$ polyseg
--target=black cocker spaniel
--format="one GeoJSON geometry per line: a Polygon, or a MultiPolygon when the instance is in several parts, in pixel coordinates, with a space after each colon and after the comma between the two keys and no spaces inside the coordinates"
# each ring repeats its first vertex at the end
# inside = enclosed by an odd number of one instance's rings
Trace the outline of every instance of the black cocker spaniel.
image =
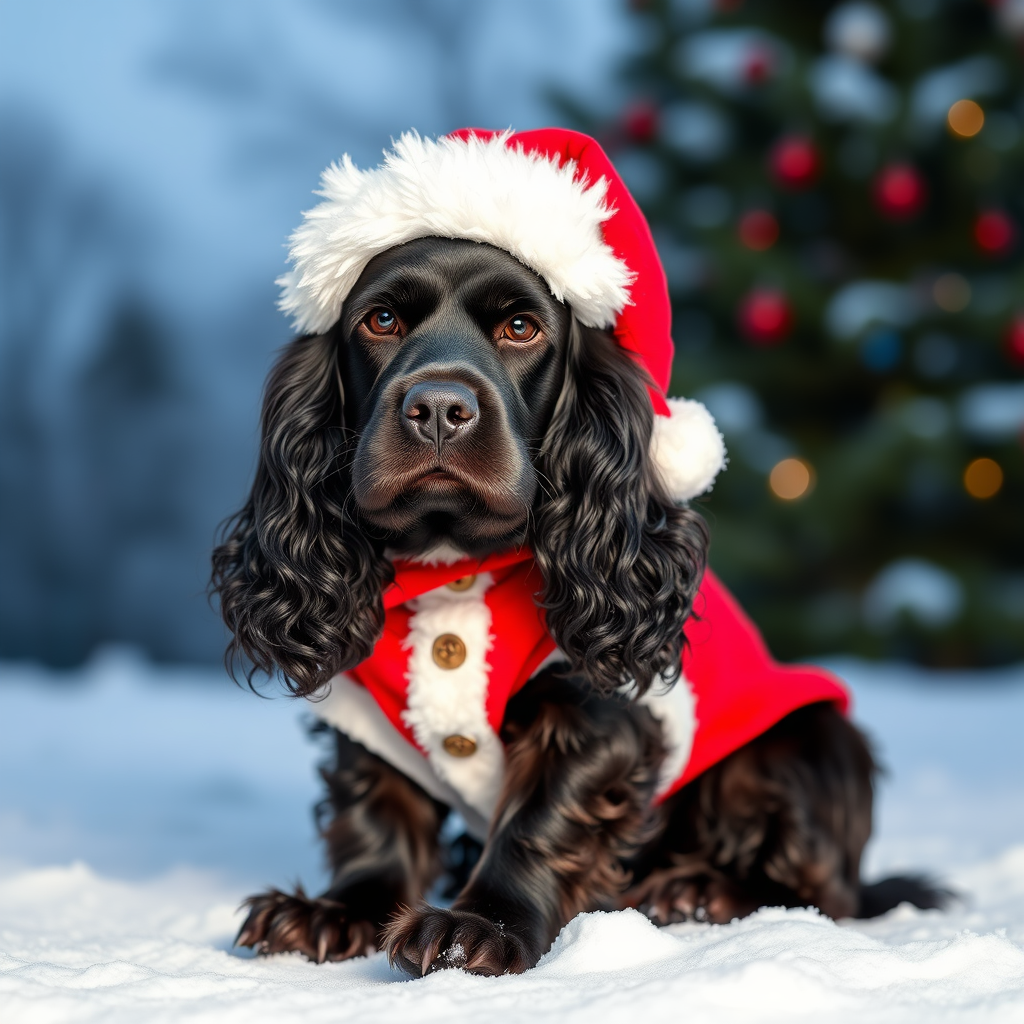
{"type": "MultiPolygon", "coordinates": [[[[636,905],[659,924],[689,919],[725,922],[765,905],[816,906],[831,916],[876,915],[904,900],[936,907],[943,894],[913,877],[862,885],[860,855],[870,832],[874,761],[864,738],[830,699],[805,699],[689,778],[683,771],[698,753],[692,731],[709,726],[711,701],[688,691],[684,626],[695,611],[715,627],[712,605],[699,602],[709,536],[701,516],[672,492],[652,453],[657,385],[648,367],[547,262],[493,228],[479,236],[415,224],[409,237],[386,235],[351,266],[328,266],[324,254],[356,243],[327,232],[312,248],[297,234],[292,257],[306,276],[289,293],[331,297],[332,282],[350,275],[334,310],[299,321],[310,330],[285,348],[265,388],[259,465],[251,494],[215,551],[213,585],[233,638],[228,656],[250,672],[278,673],[293,695],[314,699],[333,731],[335,755],[322,774],[329,793],[317,812],[333,879],[318,897],[273,890],[250,898],[238,942],[268,953],[297,950],[319,963],[386,949],[392,961],[416,975],[451,966],[486,975],[523,971],[536,963],[565,923],[580,911],[636,905]],[[442,825],[457,810],[478,838],[441,842],[442,825]],[[456,890],[449,910],[423,902],[442,874],[456,890]]],[[[466,134],[452,141],[475,154],[500,146],[527,160],[525,189],[542,160],[509,137],[466,134]]],[[[547,161],[568,187],[595,188],[576,161],[547,161]]],[[[591,225],[607,245],[616,211],[600,193],[607,216],[591,225]]],[[[374,208],[378,226],[394,215],[385,196],[374,208]]],[[[466,188],[497,189],[474,168],[466,188]]],[[[413,203],[444,205],[436,189],[413,203]]]]}

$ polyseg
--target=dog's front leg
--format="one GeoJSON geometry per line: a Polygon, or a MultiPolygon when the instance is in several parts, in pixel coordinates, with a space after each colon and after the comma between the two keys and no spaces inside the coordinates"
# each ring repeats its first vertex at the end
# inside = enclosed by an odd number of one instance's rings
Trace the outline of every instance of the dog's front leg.
{"type": "Polygon", "coordinates": [[[381,945],[381,928],[398,906],[418,900],[440,871],[437,834],[445,811],[403,774],[340,733],[335,733],[337,751],[335,763],[321,770],[329,795],[317,809],[332,875],[331,887],[319,897],[308,897],[299,886],[293,894],[273,889],[251,897],[244,903],[249,912],[236,941],[238,945],[253,946],[262,954],[297,951],[317,962],[342,960],[372,952],[381,945]]]}
{"type": "Polygon", "coordinates": [[[611,907],[629,877],[621,865],[656,829],[650,809],[659,766],[664,753],[659,727],[648,711],[621,700],[590,697],[583,683],[545,674],[513,700],[506,720],[507,766],[503,790],[483,855],[467,886],[448,911],[421,905],[401,912],[385,930],[386,949],[392,962],[415,975],[454,966],[482,975],[517,973],[535,965],[564,925],[581,911],[611,907]]]}

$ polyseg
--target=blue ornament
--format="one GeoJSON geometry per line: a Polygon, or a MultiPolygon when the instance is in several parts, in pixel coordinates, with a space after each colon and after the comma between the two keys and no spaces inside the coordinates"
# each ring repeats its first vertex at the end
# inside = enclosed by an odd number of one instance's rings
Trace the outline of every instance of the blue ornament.
{"type": "Polygon", "coordinates": [[[900,363],[903,351],[903,342],[901,336],[895,331],[889,328],[877,328],[868,332],[863,339],[860,349],[860,357],[866,367],[876,373],[884,373],[892,370],[900,363]]]}

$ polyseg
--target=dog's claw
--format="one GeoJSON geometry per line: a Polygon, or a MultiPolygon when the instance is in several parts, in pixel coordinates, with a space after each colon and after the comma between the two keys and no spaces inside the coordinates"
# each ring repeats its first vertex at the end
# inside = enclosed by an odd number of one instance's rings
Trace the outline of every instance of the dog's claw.
{"type": "Polygon", "coordinates": [[[309,898],[300,889],[291,895],[275,890],[249,898],[243,905],[250,909],[235,941],[235,945],[254,947],[260,956],[286,952],[299,952],[314,962],[338,961],[374,952],[377,928],[369,921],[349,919],[345,907],[334,900],[309,898]]]}
{"type": "Polygon", "coordinates": [[[424,948],[420,961],[420,971],[421,975],[425,975],[432,969],[434,958],[434,951],[433,943],[424,948]]]}
{"type": "Polygon", "coordinates": [[[419,977],[444,969],[461,969],[478,975],[493,976],[509,973],[522,973],[536,962],[537,957],[531,955],[521,940],[487,918],[467,911],[445,910],[425,906],[414,910],[404,910],[385,928],[384,945],[391,964],[419,977]]]}

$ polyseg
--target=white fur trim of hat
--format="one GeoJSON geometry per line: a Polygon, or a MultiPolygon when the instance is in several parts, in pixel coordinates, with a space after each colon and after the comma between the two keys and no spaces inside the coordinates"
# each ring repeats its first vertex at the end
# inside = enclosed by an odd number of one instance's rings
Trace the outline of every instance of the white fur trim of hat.
{"type": "Polygon", "coordinates": [[[338,320],[343,302],[369,260],[396,245],[427,236],[458,238],[488,243],[505,250],[542,276],[556,298],[569,304],[584,325],[599,328],[610,327],[629,300],[629,286],[635,277],[603,239],[601,225],[616,212],[606,205],[607,181],[576,180],[576,166],[508,145],[509,131],[489,139],[425,138],[412,131],[402,135],[377,169],[359,170],[347,154],[323,173],[319,194],[325,201],[305,213],[303,222],[290,238],[289,259],[294,269],[277,280],[283,290],[279,305],[303,333],[321,333],[338,320]]]}

